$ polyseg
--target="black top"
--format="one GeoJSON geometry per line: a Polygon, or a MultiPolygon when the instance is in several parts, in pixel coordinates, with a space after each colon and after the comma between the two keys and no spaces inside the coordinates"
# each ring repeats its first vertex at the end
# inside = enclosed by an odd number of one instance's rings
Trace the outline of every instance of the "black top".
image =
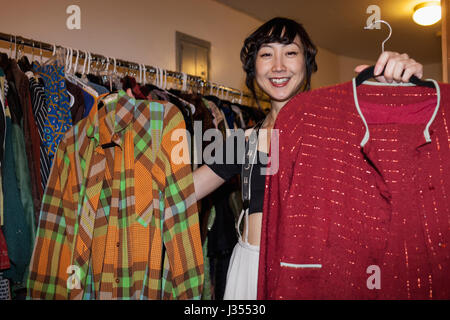
{"type": "MultiPolygon", "coordinates": [[[[265,179],[266,175],[261,174],[261,169],[266,168],[267,164],[268,154],[264,152],[258,151],[256,162],[253,166],[250,185],[251,186],[249,210],[249,214],[255,213],[263,211],[263,206],[265,186],[265,179]]],[[[217,163],[207,164],[212,171],[224,180],[228,180],[238,174],[241,174],[244,161],[244,151],[237,155],[237,147],[235,143],[234,162],[226,164],[226,148],[225,150],[226,143],[222,144],[223,156],[223,163],[217,163]]],[[[226,142],[230,141],[229,137],[226,142]]]]}

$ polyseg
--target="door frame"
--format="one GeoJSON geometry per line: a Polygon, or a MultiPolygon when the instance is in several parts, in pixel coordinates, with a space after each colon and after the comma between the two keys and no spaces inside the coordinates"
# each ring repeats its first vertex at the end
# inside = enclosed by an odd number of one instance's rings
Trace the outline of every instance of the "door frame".
{"type": "Polygon", "coordinates": [[[182,54],[181,55],[182,50],[181,48],[182,42],[188,42],[194,45],[199,46],[204,48],[208,50],[207,61],[207,76],[205,80],[209,81],[211,69],[210,71],[210,60],[211,42],[203,40],[186,34],[178,31],[176,31],[176,67],[178,72],[181,72],[182,54]]]}

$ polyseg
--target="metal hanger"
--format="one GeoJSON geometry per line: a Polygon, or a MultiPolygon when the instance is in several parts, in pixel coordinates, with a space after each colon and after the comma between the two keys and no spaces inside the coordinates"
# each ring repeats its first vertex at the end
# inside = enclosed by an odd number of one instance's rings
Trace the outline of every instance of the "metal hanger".
{"type": "MultiPolygon", "coordinates": [[[[355,78],[356,86],[361,85],[365,81],[375,77],[374,72],[375,66],[370,66],[364,70],[355,78]]],[[[413,74],[410,78],[410,82],[418,86],[428,87],[431,88],[435,88],[433,81],[428,81],[422,80],[418,78],[413,74]]],[[[366,29],[372,29],[375,24],[379,22],[386,24],[389,28],[389,34],[387,38],[382,42],[382,52],[384,52],[384,47],[385,43],[389,40],[392,34],[392,29],[389,23],[383,20],[376,20],[370,25],[363,28],[366,29]]],[[[384,74],[384,69],[383,71],[381,74],[384,74]]]]}

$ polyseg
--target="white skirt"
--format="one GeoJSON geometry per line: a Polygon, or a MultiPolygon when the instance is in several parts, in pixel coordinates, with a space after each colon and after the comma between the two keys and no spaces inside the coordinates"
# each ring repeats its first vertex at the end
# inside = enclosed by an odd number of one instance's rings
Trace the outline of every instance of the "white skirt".
{"type": "MultiPolygon", "coordinates": [[[[224,300],[257,300],[257,287],[259,258],[259,246],[249,244],[248,241],[243,241],[239,233],[239,240],[233,250],[227,274],[226,286],[224,296],[224,300]]],[[[239,226],[242,217],[242,213],[238,223],[239,226]]],[[[248,213],[246,213],[246,218],[248,218],[248,213]]]]}

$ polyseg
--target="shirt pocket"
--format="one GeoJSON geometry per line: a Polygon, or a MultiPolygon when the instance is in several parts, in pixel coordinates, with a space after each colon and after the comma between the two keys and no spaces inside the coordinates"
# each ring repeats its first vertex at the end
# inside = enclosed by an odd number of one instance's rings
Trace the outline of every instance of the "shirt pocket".
{"type": "Polygon", "coordinates": [[[280,272],[279,279],[274,299],[286,299],[290,300],[305,299],[317,299],[318,295],[318,289],[322,274],[322,264],[303,264],[281,261],[280,264],[280,272]]]}

